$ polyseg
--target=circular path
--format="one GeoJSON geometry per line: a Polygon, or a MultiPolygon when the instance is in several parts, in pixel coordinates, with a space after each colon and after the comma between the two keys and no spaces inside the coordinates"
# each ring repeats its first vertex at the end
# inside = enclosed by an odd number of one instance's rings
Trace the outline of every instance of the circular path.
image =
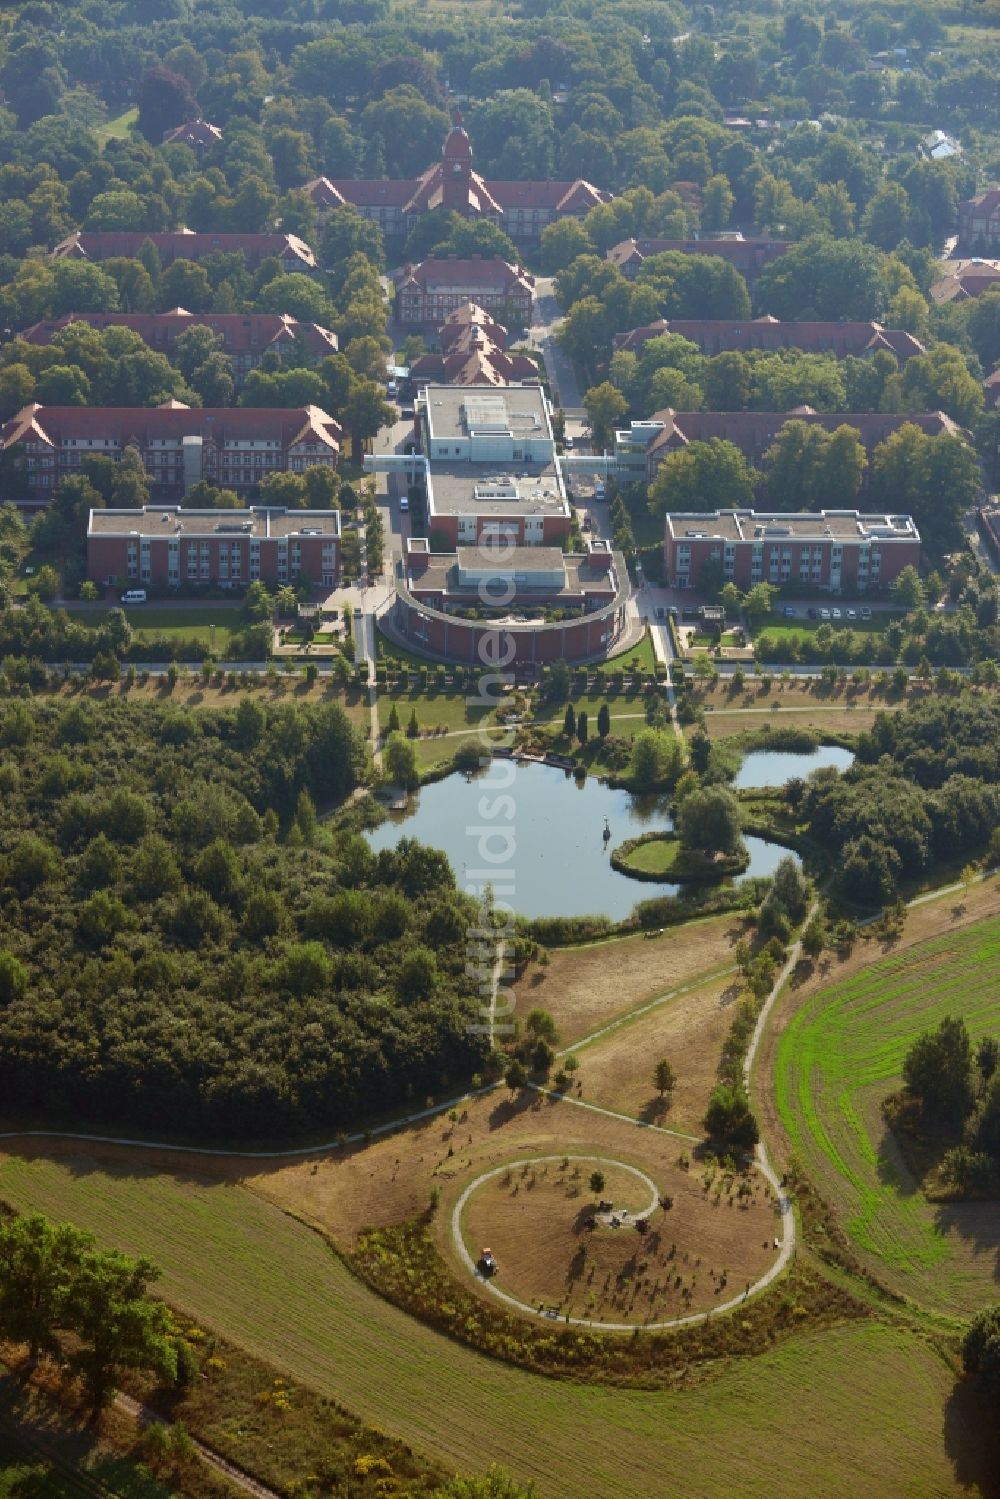
{"type": "MultiPolygon", "coordinates": [[[[790,1256],[794,1243],[794,1221],[790,1204],[766,1160],[758,1157],[754,1163],[774,1190],[781,1221],[782,1238],[777,1240],[778,1250],[774,1264],[744,1293],[705,1311],[663,1320],[644,1322],[614,1322],[559,1314],[558,1321],[564,1325],[587,1327],[605,1331],[634,1333],[638,1329],[653,1331],[694,1324],[742,1305],[749,1297],[764,1289],[782,1271],[790,1256]]],[[[479,1187],[496,1176],[515,1167],[565,1160],[593,1162],[632,1173],[649,1187],[652,1199],[646,1209],[629,1215],[631,1220],[648,1217],[659,1204],[659,1192],[651,1178],[645,1173],[621,1161],[587,1154],[549,1155],[512,1160],[479,1175],[463,1189],[452,1211],[451,1234],[454,1247],[467,1270],[480,1281],[490,1293],[516,1310],[538,1318],[538,1308],[501,1289],[493,1279],[481,1277],[461,1232],[461,1216],[468,1201],[479,1187]]]]}

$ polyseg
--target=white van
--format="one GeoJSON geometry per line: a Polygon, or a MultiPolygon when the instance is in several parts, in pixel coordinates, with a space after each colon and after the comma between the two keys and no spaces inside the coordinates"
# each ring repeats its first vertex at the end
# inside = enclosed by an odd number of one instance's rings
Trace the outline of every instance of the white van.
{"type": "Polygon", "coordinates": [[[147,600],[147,593],[145,589],[131,589],[124,592],[121,596],[121,604],[125,605],[144,604],[147,600]]]}
{"type": "Polygon", "coordinates": [[[604,482],[599,479],[595,481],[594,492],[594,498],[596,502],[604,502],[606,492],[604,482]]]}

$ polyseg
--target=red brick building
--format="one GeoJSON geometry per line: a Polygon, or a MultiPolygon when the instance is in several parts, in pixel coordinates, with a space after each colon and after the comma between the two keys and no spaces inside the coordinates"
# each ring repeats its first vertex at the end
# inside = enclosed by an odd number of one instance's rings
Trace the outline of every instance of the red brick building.
{"type": "Polygon", "coordinates": [[[137,509],[102,509],[90,511],[87,539],[87,575],[95,583],[110,580],[165,589],[183,585],[241,587],[259,579],[273,588],[305,579],[325,587],[336,586],[340,563],[340,515],[338,511],[289,511],[271,508],[236,510],[187,510],[174,506],[149,506],[137,509]]]}
{"type": "Polygon", "coordinates": [[[646,480],[651,483],[660,464],[672,453],[695,441],[706,442],[716,438],[734,443],[751,463],[758,463],[784,425],[793,420],[819,426],[831,432],[843,424],[856,429],[870,461],[874,448],[905,424],[917,425],[926,435],[966,436],[964,430],[943,412],[908,413],[819,413],[805,405],[785,413],[762,412],[674,412],[668,409],[654,414],[649,423],[660,424],[646,451],[646,480]]]}
{"type": "Polygon", "coordinates": [[[433,383],[468,386],[485,384],[499,386],[539,379],[539,373],[534,361],[526,355],[507,353],[507,329],[492,319],[484,309],[467,301],[452,311],[438,332],[439,351],[419,356],[410,367],[410,378],[415,386],[433,383]]]}
{"type": "Polygon", "coordinates": [[[61,479],[80,471],[84,458],[101,454],[119,461],[129,447],[140,454],[155,498],[179,498],[202,480],[252,496],[268,473],[279,471],[301,472],[314,465],[337,466],[341,425],[319,408],[190,408],[176,401],[157,408],[100,408],[43,406],[35,403],[25,407],[0,428],[0,449],[22,455],[30,490],[29,506],[47,505],[61,479]]]}
{"type": "Polygon", "coordinates": [[[386,236],[399,238],[408,235],[422,215],[440,208],[464,217],[494,223],[516,242],[536,243],[546,225],[566,217],[582,218],[595,205],[610,200],[611,195],[583,179],[542,182],[487,180],[474,171],[472,145],[459,116],[445,140],[441,161],[428,168],[419,178],[404,180],[361,180],[318,177],[303,186],[321,218],[350,203],[362,215],[379,223],[386,236]]]}
{"type": "Polygon", "coordinates": [[[396,277],[396,317],[401,324],[412,327],[439,328],[454,311],[472,301],[502,323],[512,321],[522,327],[530,324],[533,304],[534,276],[498,257],[461,259],[449,257],[445,259],[428,259],[415,266],[407,265],[396,277]]]}
{"type": "Polygon", "coordinates": [[[624,559],[605,542],[594,542],[585,554],[564,555],[559,548],[460,547],[452,553],[431,553],[424,538],[410,540],[390,616],[395,631],[418,651],[440,660],[478,664],[501,655],[505,666],[525,666],[561,660],[578,661],[603,658],[612,653],[626,631],[626,608],[630,590],[624,559]],[[489,656],[481,648],[485,636],[493,636],[495,644],[489,656]],[[493,620],[465,618],[470,610],[494,615],[493,620]],[[557,620],[545,619],[553,609],[568,617],[557,620]]]}
{"type": "Polygon", "coordinates": [[[606,258],[631,280],[636,276],[645,259],[669,251],[691,254],[718,256],[728,261],[751,284],[766,266],[786,253],[792,242],[756,238],[746,239],[740,237],[673,240],[657,238],[631,239],[620,242],[607,251],[606,258]]]}
{"type": "Polygon", "coordinates": [[[750,510],[666,514],[664,551],[668,586],[698,588],[705,564],[744,591],[761,582],[793,588],[798,585],[849,595],[885,590],[907,565],[919,566],[921,539],[911,516],[866,514],[855,511],[824,511],[810,514],[760,513],[750,510]]]}
{"type": "Polygon", "coordinates": [[[309,245],[297,236],[280,232],[259,234],[198,232],[182,229],[161,232],[77,230],[52,250],[53,258],[88,259],[97,262],[114,257],[136,258],[147,240],[155,246],[164,269],[177,259],[199,260],[213,253],[242,253],[248,270],[255,271],[264,260],[273,257],[279,260],[284,271],[311,272],[317,270],[317,262],[309,245]]]}
{"type": "Polygon", "coordinates": [[[653,338],[676,335],[696,344],[706,356],[732,351],[739,352],[758,351],[769,353],[787,349],[801,350],[808,353],[829,353],[839,357],[867,357],[881,351],[891,353],[900,363],[925,352],[924,345],[911,333],[898,329],[886,329],[876,322],[782,321],[768,315],[752,319],[664,319],[614,336],[615,349],[639,354],[653,338]]]}
{"type": "Polygon", "coordinates": [[[313,363],[337,352],[339,345],[336,334],[316,324],[300,322],[286,314],[256,313],[191,313],[182,307],[163,313],[72,313],[38,322],[17,335],[30,344],[45,345],[51,342],[53,335],[73,323],[82,323],[99,330],[111,327],[125,327],[137,333],[153,349],[170,357],[177,338],[191,326],[206,326],[219,336],[223,352],[231,359],[237,384],[242,384],[249,372],[259,367],[266,353],[283,358],[302,349],[313,363]]]}

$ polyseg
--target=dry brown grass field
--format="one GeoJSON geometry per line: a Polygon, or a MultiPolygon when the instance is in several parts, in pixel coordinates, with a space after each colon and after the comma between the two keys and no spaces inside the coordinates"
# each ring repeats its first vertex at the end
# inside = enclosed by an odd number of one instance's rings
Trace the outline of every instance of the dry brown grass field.
{"type": "MultiPolygon", "coordinates": [[[[526,1303],[579,1317],[636,1324],[667,1319],[720,1304],[760,1277],[773,1261],[774,1204],[766,1181],[752,1172],[740,1196],[741,1178],[693,1165],[686,1171],[666,1151],[653,1179],[661,1199],[672,1201],[669,1209],[658,1208],[649,1216],[649,1229],[640,1234],[627,1220],[617,1227],[600,1221],[593,1228],[595,1199],[588,1184],[591,1171],[598,1168],[606,1178],[601,1197],[633,1212],[647,1208],[650,1191],[634,1174],[596,1158],[517,1163],[482,1184],[469,1199],[462,1217],[465,1246],[475,1259],[487,1245],[499,1263],[498,1286],[526,1303]]],[[[462,1270],[450,1245],[447,1257],[462,1270]]]]}
{"type": "MultiPolygon", "coordinates": [[[[563,1045],[569,1045],[625,1013],[702,976],[733,966],[735,945],[746,930],[740,917],[729,914],[669,928],[653,939],[639,936],[550,951],[548,965],[531,964],[516,985],[518,1010],[524,1014],[539,1006],[553,1014],[563,1045]]],[[[637,883],[637,901],[646,892],[637,883]]]]}
{"type": "Polygon", "coordinates": [[[736,973],[732,973],[669,999],[634,1021],[627,1021],[577,1053],[579,1068],[576,1075],[586,1101],[688,1134],[700,1135],[702,1118],[712,1089],[717,1081],[722,1045],[732,1023],[733,1008],[740,992],[736,973]],[[677,1081],[667,1108],[663,1108],[654,1085],[654,1065],[663,1056],[673,1065],[677,1081]]]}

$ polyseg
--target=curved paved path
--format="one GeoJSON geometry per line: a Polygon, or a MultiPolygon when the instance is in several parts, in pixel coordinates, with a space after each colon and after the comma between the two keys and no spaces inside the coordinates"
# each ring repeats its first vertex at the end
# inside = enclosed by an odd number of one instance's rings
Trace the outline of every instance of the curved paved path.
{"type": "MultiPolygon", "coordinates": [[[[781,1197],[779,1185],[767,1162],[759,1159],[755,1163],[775,1191],[785,1226],[781,1250],[775,1263],[745,1292],[705,1311],[664,1320],[640,1322],[611,1322],[562,1314],[555,1318],[562,1325],[577,1326],[612,1332],[658,1331],[699,1323],[711,1317],[737,1308],[753,1295],[766,1287],[784,1268],[794,1244],[793,1218],[788,1200],[781,1197]]],[[[591,1161],[631,1172],[649,1185],[654,1197],[647,1210],[630,1216],[647,1218],[659,1204],[659,1191],[644,1172],[619,1160],[587,1154],[566,1157],[550,1155],[514,1160],[483,1173],[466,1186],[452,1210],[451,1231],[454,1246],[469,1272],[481,1280],[490,1293],[517,1310],[536,1318],[540,1315],[537,1307],[501,1289],[493,1279],[482,1279],[461,1233],[461,1215],[470,1197],[485,1182],[517,1165],[527,1165],[563,1159],[591,1161]]]]}

